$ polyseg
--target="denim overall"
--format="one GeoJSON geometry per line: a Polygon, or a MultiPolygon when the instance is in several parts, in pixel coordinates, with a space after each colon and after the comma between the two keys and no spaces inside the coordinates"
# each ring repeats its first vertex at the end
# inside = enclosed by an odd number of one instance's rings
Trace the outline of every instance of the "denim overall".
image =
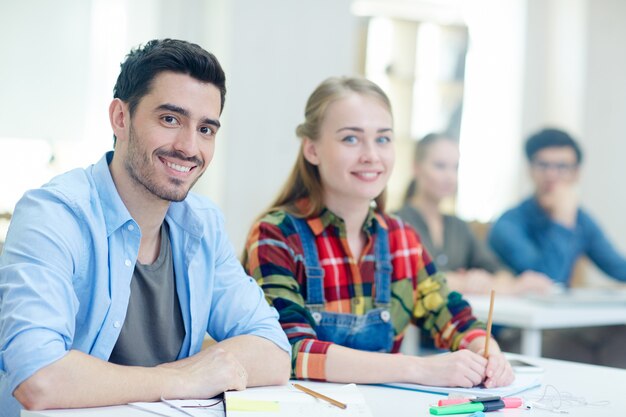
{"type": "Polygon", "coordinates": [[[350,348],[369,351],[390,352],[393,345],[394,332],[389,311],[391,290],[391,269],[388,231],[376,223],[375,260],[375,280],[376,296],[374,302],[375,308],[363,315],[327,312],[323,311],[325,306],[324,291],[324,270],[320,264],[314,236],[305,220],[289,215],[300,238],[303,247],[307,290],[306,308],[311,314],[316,323],[315,331],[319,340],[332,342],[350,348]]]}

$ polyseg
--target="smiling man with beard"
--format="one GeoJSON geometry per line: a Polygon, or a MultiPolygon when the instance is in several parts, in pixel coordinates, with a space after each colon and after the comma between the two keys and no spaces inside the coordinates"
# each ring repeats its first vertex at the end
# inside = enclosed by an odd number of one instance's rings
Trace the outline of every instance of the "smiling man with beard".
{"type": "Polygon", "coordinates": [[[174,398],[207,398],[228,390],[250,386],[286,383],[289,375],[289,345],[277,321],[277,312],[268,306],[260,288],[243,271],[226,236],[222,216],[213,202],[188,192],[204,172],[212,159],[226,91],[224,73],[215,57],[198,46],[181,40],[154,40],[131,52],[122,64],[108,113],[114,134],[114,149],[93,166],[64,173],[39,189],[27,192],[17,205],[0,262],[0,416],[18,416],[21,406],[32,409],[87,407],[174,398]],[[218,343],[201,351],[203,339],[208,334],[218,343]]]}

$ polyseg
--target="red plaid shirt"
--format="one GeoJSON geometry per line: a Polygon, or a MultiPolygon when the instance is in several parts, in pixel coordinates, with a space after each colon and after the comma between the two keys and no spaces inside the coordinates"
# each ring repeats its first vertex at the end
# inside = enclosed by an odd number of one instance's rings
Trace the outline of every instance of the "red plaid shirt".
{"type": "MultiPolygon", "coordinates": [[[[392,267],[391,300],[390,312],[395,334],[393,352],[398,351],[406,328],[411,321],[430,332],[439,348],[458,349],[463,341],[485,333],[483,324],[476,321],[467,302],[457,292],[450,292],[442,274],[438,273],[415,231],[398,218],[370,211],[362,228],[368,240],[358,261],[350,253],[344,221],[326,208],[319,217],[309,218],[308,223],[314,235],[321,265],[324,269],[325,311],[362,315],[373,308],[375,262],[374,258],[375,221],[388,230],[392,267]]],[[[254,225],[248,237],[245,264],[246,269],[262,287],[268,300],[280,313],[280,322],[292,345],[292,373],[295,378],[325,380],[325,355],[330,343],[318,339],[315,330],[315,322],[305,307],[306,293],[306,280],[302,244],[293,224],[281,210],[267,215],[254,225]]]]}

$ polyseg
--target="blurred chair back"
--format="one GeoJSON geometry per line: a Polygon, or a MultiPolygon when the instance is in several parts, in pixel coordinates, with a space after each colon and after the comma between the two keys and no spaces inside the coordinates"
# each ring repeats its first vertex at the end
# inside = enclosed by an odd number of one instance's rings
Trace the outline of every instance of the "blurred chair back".
{"type": "Polygon", "coordinates": [[[475,220],[467,222],[470,229],[479,240],[486,243],[488,233],[492,225],[492,222],[482,222],[475,220]]]}

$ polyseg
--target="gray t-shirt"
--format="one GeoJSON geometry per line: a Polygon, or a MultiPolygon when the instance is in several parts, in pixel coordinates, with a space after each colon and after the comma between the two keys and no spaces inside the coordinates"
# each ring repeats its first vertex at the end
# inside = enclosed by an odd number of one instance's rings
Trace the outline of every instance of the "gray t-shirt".
{"type": "Polygon", "coordinates": [[[176,286],[169,235],[169,228],[164,221],[161,231],[161,242],[159,256],[155,262],[146,266],[137,262],[131,282],[130,300],[124,324],[109,361],[120,365],[141,366],[154,366],[159,364],[176,360],[180,351],[185,332],[176,286]]]}
{"type": "Polygon", "coordinates": [[[420,212],[410,205],[405,205],[396,214],[416,230],[431,257],[440,271],[455,271],[461,269],[483,269],[489,272],[494,273],[505,268],[500,264],[496,256],[487,247],[484,243],[478,240],[464,221],[457,217],[444,215],[444,232],[443,247],[435,247],[428,227],[420,212]]]}

